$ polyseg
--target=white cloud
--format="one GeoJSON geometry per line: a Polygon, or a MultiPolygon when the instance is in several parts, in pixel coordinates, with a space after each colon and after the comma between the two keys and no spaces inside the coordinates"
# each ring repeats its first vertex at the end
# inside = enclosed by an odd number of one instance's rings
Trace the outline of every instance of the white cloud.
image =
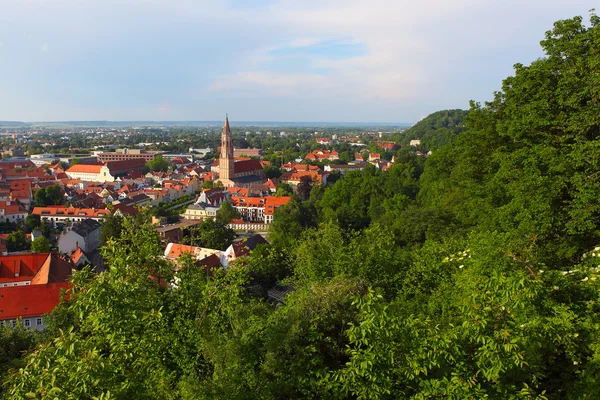
{"type": "Polygon", "coordinates": [[[1,40],[0,43],[0,47],[4,47],[4,44],[1,40]]]}
{"type": "Polygon", "coordinates": [[[47,42],[44,42],[41,47],[41,51],[46,52],[50,51],[49,50],[49,47],[47,42]]]}

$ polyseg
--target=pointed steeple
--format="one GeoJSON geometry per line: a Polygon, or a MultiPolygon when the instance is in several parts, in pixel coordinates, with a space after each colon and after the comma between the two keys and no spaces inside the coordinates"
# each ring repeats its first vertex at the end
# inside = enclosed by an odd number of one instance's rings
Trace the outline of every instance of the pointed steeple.
{"type": "Polygon", "coordinates": [[[231,133],[228,118],[228,114],[226,114],[226,118],[223,129],[223,134],[229,133],[229,134],[231,133]]]}
{"type": "Polygon", "coordinates": [[[219,164],[219,179],[227,182],[234,177],[234,165],[233,146],[231,140],[231,133],[228,119],[228,115],[227,115],[224,123],[222,136],[221,139],[221,152],[219,164]]]}

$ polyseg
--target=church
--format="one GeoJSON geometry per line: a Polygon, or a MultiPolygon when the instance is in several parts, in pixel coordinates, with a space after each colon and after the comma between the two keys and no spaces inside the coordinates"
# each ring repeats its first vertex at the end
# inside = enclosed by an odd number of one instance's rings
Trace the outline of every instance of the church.
{"type": "Polygon", "coordinates": [[[231,139],[231,132],[227,115],[222,132],[221,142],[219,164],[219,177],[217,181],[222,183],[226,187],[231,187],[235,186],[242,187],[248,187],[252,184],[261,184],[266,182],[264,171],[260,160],[254,159],[235,159],[233,153],[233,147],[231,139]]]}

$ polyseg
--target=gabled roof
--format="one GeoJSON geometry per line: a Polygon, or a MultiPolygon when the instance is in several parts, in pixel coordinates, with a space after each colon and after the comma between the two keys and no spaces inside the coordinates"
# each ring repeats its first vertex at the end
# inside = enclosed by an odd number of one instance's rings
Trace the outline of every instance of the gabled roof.
{"type": "Polygon", "coordinates": [[[31,281],[31,285],[39,285],[51,283],[66,282],[73,272],[73,265],[68,261],[61,259],[55,254],[51,253],[44,263],[35,275],[31,281]]]}
{"type": "Polygon", "coordinates": [[[84,238],[85,238],[91,233],[95,231],[100,228],[100,223],[95,220],[90,219],[86,219],[81,221],[74,224],[71,229],[79,235],[84,238]]]}
{"type": "Polygon", "coordinates": [[[101,165],[81,164],[77,164],[72,166],[66,170],[66,173],[88,173],[99,174],[101,169],[104,165],[101,165]]]}
{"type": "Polygon", "coordinates": [[[262,244],[269,244],[262,236],[258,234],[253,235],[236,243],[231,244],[233,257],[238,258],[244,256],[249,255],[251,251],[255,249],[257,245],[262,244]]]}
{"type": "Polygon", "coordinates": [[[49,253],[31,253],[27,254],[0,256],[0,282],[12,282],[27,281],[31,280],[38,271],[49,256],[49,253]]]}
{"type": "Polygon", "coordinates": [[[253,159],[246,159],[248,160],[244,160],[236,161],[234,164],[234,169],[235,173],[240,173],[252,171],[262,171],[263,167],[260,161],[261,160],[253,159]]]}
{"type": "Polygon", "coordinates": [[[60,290],[63,289],[67,290],[71,285],[67,282],[60,282],[41,285],[25,285],[0,288],[0,320],[4,320],[31,317],[38,317],[50,313],[60,301],[60,290]]]}

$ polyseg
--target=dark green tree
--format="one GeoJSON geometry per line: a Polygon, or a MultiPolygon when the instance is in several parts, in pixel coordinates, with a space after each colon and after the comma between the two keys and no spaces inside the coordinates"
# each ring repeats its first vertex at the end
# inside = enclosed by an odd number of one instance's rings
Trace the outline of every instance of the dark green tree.
{"type": "Polygon", "coordinates": [[[31,246],[31,241],[27,237],[23,231],[17,229],[17,231],[10,233],[7,237],[6,241],[6,245],[8,252],[15,252],[20,251],[29,250],[31,246]]]}
{"type": "Polygon", "coordinates": [[[217,221],[225,225],[229,224],[233,219],[237,219],[241,218],[240,214],[229,202],[224,202],[221,206],[217,212],[217,216],[216,217],[217,221]]]}
{"type": "Polygon", "coordinates": [[[31,249],[33,252],[40,253],[49,252],[50,250],[50,240],[44,236],[41,236],[32,241],[31,245],[31,249]]]}

